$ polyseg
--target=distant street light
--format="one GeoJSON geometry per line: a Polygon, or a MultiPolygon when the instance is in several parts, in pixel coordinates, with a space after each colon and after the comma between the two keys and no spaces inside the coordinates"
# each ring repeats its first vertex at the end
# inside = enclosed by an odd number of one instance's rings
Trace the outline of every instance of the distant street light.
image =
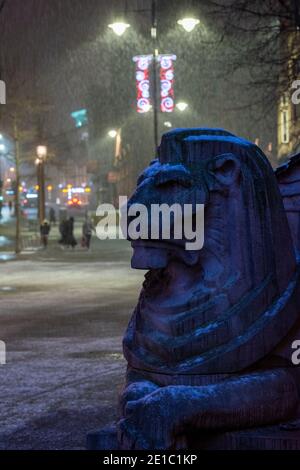
{"type": "Polygon", "coordinates": [[[186,110],[188,108],[188,104],[185,102],[178,102],[176,105],[177,109],[182,112],[186,110]]]}
{"type": "Polygon", "coordinates": [[[183,27],[187,32],[191,32],[195,27],[195,26],[199,24],[200,22],[198,19],[194,18],[184,18],[177,21],[177,23],[183,27]]]}
{"type": "Polygon", "coordinates": [[[117,135],[117,131],[113,129],[108,132],[108,136],[113,139],[114,137],[115,139],[117,135]]]}
{"type": "Polygon", "coordinates": [[[47,153],[47,147],[43,145],[39,145],[38,147],[37,145],[37,154],[40,159],[42,159],[46,157],[47,153]]]}
{"type": "Polygon", "coordinates": [[[4,144],[0,144],[0,152],[3,153],[5,152],[6,148],[4,144]]]}
{"type": "Polygon", "coordinates": [[[114,33],[118,36],[122,36],[124,33],[130,26],[128,23],[120,22],[114,22],[116,23],[109,24],[108,27],[112,29],[114,33]]]}
{"type": "Polygon", "coordinates": [[[35,162],[37,166],[37,185],[39,188],[39,196],[38,200],[39,204],[38,206],[39,210],[39,221],[41,225],[45,217],[45,171],[44,167],[47,154],[47,147],[44,145],[39,145],[36,150],[37,152],[37,158],[35,162]]]}

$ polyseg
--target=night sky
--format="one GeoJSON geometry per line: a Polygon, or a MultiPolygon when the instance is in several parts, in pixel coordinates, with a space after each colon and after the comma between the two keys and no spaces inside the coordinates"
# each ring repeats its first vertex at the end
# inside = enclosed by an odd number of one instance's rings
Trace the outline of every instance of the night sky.
{"type": "MultiPolygon", "coordinates": [[[[134,111],[135,101],[133,54],[150,53],[151,47],[149,38],[150,14],[148,0],[127,0],[127,16],[132,26],[122,38],[116,38],[106,25],[125,12],[126,5],[125,1],[81,0],[6,0],[0,19],[1,43],[1,76],[7,83],[8,98],[26,95],[50,103],[52,109],[47,118],[49,131],[55,133],[73,125],[69,116],[71,111],[87,106],[89,102],[97,100],[98,107],[103,107],[103,114],[108,115],[112,126],[121,120],[126,121],[134,111]]],[[[162,52],[171,52],[177,54],[175,95],[177,99],[183,99],[192,104],[192,113],[181,125],[206,126],[221,126],[253,140],[258,136],[264,144],[275,139],[275,111],[265,108],[260,97],[266,92],[259,89],[249,90],[241,84],[246,83],[251,73],[243,56],[239,70],[232,70],[229,66],[231,54],[235,53],[229,38],[220,40],[224,28],[223,20],[215,16],[207,1],[199,2],[160,0],[158,4],[158,35],[162,52]],[[201,26],[191,35],[184,34],[176,22],[183,11],[193,11],[201,20],[201,26]],[[258,103],[254,109],[252,103],[258,103]]]]}

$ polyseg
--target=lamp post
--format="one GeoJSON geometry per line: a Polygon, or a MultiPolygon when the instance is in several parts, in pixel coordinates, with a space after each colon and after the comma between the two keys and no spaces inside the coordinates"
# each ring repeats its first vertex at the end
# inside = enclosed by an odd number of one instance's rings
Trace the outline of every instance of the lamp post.
{"type": "Polygon", "coordinates": [[[37,174],[38,196],[38,215],[39,223],[41,224],[45,218],[45,164],[45,160],[47,156],[47,147],[43,145],[39,145],[36,150],[37,152],[37,158],[35,162],[37,167],[37,174]]]}
{"type": "MultiPolygon", "coordinates": [[[[157,0],[151,0],[151,36],[153,47],[153,65],[152,69],[153,83],[153,117],[154,137],[155,151],[158,146],[158,105],[157,94],[158,96],[157,87],[157,58],[159,54],[158,49],[157,26],[157,0]]],[[[177,21],[178,24],[184,28],[186,32],[190,33],[200,23],[199,19],[192,17],[185,17],[177,21]]],[[[116,21],[116,22],[109,24],[108,27],[113,30],[114,33],[119,36],[122,36],[131,25],[122,21],[116,21]]],[[[187,108],[182,109],[178,108],[182,111],[187,108]]]]}

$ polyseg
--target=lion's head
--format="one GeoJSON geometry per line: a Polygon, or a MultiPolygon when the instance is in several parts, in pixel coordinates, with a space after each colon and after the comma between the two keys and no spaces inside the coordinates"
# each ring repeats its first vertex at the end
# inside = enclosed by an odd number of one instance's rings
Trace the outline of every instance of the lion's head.
{"type": "Polygon", "coordinates": [[[206,373],[238,370],[251,364],[270,351],[290,328],[297,316],[292,305],[288,320],[282,315],[265,315],[272,306],[278,310],[282,297],[290,289],[289,303],[293,295],[292,283],[296,272],[296,262],[289,228],[274,173],[266,157],[257,146],[220,129],[178,129],[164,135],[159,149],[158,156],[139,178],[136,191],[129,201],[129,206],[136,203],[142,203],[150,208],[150,204],[205,204],[204,246],[201,250],[185,251],[185,239],[179,240],[136,240],[132,242],[134,251],[132,262],[133,267],[149,269],[135,317],[131,323],[124,341],[126,357],[133,367],[169,373],[206,373]]]}

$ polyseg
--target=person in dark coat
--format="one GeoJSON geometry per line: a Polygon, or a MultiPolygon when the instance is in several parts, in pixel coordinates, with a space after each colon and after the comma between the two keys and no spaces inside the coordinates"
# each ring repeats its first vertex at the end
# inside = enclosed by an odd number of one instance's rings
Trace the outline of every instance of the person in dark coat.
{"type": "Polygon", "coordinates": [[[56,216],[55,211],[53,207],[51,207],[49,211],[49,220],[51,225],[55,225],[56,223],[56,216]]]}
{"type": "Polygon", "coordinates": [[[70,245],[74,249],[77,244],[77,242],[74,236],[74,219],[75,218],[71,217],[67,220],[66,225],[66,244],[69,248],[70,245]]]}
{"type": "Polygon", "coordinates": [[[44,249],[46,249],[48,245],[48,238],[51,228],[51,227],[48,221],[45,219],[40,226],[41,243],[42,243],[44,249]]]}
{"type": "Polygon", "coordinates": [[[90,249],[90,245],[92,234],[93,230],[94,232],[95,230],[94,226],[90,218],[86,214],[85,220],[82,227],[82,246],[87,248],[88,250],[90,249]]]}

